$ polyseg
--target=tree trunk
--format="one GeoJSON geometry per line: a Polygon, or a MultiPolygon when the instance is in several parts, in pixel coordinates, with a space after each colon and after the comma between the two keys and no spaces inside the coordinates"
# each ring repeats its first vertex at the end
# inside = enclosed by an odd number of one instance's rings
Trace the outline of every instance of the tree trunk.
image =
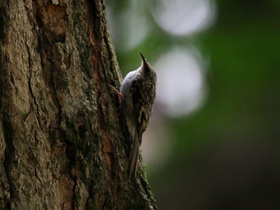
{"type": "Polygon", "coordinates": [[[128,180],[128,158],[130,150],[130,143],[127,137],[127,129],[118,110],[118,100],[111,90],[111,85],[119,88],[121,77],[108,29],[103,0],[41,0],[37,1],[27,0],[1,0],[0,5],[0,147],[0,209],[7,209],[123,209],[156,209],[149,187],[141,170],[136,179],[128,180]]]}

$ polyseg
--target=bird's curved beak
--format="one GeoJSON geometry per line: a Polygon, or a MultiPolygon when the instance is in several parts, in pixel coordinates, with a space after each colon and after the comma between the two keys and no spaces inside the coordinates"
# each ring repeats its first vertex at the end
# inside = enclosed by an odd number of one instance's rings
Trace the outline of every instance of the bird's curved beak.
{"type": "Polygon", "coordinates": [[[146,62],[146,60],[144,56],[140,51],[139,53],[141,57],[143,62],[146,62]]]}
{"type": "Polygon", "coordinates": [[[142,53],[140,51],[139,53],[142,59],[142,64],[143,66],[145,71],[149,71],[150,69],[150,67],[147,61],[146,60],[146,59],[142,53]]]}

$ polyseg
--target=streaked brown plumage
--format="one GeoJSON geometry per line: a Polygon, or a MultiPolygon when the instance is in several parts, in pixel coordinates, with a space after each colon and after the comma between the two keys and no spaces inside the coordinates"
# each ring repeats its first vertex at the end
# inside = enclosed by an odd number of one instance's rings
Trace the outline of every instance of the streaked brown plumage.
{"type": "Polygon", "coordinates": [[[137,162],[139,155],[139,148],[141,144],[142,140],[142,134],[146,129],[148,124],[152,109],[156,93],[156,74],[152,67],[146,60],[142,54],[140,53],[142,60],[142,64],[138,69],[127,74],[121,86],[120,91],[123,97],[122,102],[122,109],[125,115],[126,121],[130,135],[132,144],[130,156],[130,162],[129,177],[135,174],[137,166],[137,162]]]}

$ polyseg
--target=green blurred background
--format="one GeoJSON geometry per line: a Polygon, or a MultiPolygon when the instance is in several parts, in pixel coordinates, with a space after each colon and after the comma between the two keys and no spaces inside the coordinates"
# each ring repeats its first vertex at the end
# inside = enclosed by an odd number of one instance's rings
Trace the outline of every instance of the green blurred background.
{"type": "Polygon", "coordinates": [[[143,53],[154,67],[158,75],[157,96],[150,125],[143,138],[142,152],[149,181],[160,209],[167,210],[187,209],[198,210],[225,210],[236,209],[240,210],[257,209],[275,210],[280,209],[280,53],[280,0],[274,0],[222,0],[218,1],[204,0],[160,0],[156,1],[130,0],[107,0],[106,4],[110,27],[120,67],[124,75],[140,65],[139,50],[143,53]]]}

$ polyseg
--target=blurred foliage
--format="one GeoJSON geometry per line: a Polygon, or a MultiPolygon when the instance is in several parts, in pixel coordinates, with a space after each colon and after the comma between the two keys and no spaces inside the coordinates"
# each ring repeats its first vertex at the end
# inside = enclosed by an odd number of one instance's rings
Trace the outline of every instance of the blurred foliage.
{"type": "MultiPolygon", "coordinates": [[[[175,37],[167,34],[155,25],[149,35],[139,46],[128,51],[116,49],[121,68],[126,70],[133,69],[138,62],[137,57],[138,49],[144,52],[151,62],[163,51],[167,50],[174,44],[184,44],[195,43],[203,55],[210,60],[207,78],[209,93],[207,100],[200,110],[188,116],[183,116],[179,118],[168,118],[168,124],[173,134],[172,139],[175,146],[171,157],[162,169],[148,173],[149,180],[151,184],[160,209],[223,209],[280,209],[280,204],[278,200],[280,195],[280,141],[280,8],[280,0],[255,1],[243,0],[218,0],[217,5],[217,19],[214,25],[206,31],[188,37],[175,37]]],[[[109,0],[108,4],[112,9],[114,18],[127,8],[129,0],[115,1],[109,0]]],[[[153,22],[150,12],[153,10],[147,10],[144,14],[153,22]]],[[[149,7],[149,0],[144,3],[149,7]]]]}

